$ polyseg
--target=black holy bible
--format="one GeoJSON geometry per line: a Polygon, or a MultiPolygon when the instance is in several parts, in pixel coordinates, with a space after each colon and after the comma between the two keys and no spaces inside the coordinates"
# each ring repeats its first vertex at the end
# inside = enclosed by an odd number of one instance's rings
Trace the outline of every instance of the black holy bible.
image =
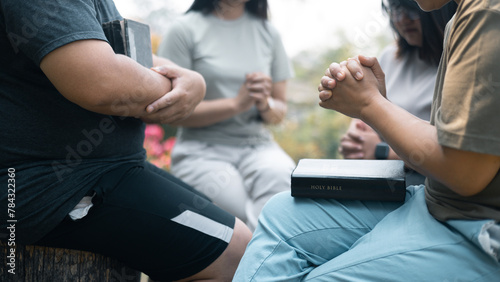
{"type": "Polygon", "coordinates": [[[149,26],[145,24],[128,19],[124,19],[122,20],[117,20],[105,23],[102,26],[107,39],[116,54],[123,54],[133,59],[142,65],[148,68],[153,67],[153,58],[151,41],[150,30],[149,26]]]}
{"type": "Polygon", "coordinates": [[[406,188],[404,162],[400,160],[355,160],[333,159],[301,159],[292,173],[291,178],[291,195],[294,197],[327,198],[350,200],[398,201],[404,201],[406,188]]]}

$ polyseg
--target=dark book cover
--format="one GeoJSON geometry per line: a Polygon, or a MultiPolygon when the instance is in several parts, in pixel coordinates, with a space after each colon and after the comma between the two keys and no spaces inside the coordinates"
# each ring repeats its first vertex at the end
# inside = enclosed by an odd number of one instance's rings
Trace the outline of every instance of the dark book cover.
{"type": "Polygon", "coordinates": [[[400,160],[355,160],[333,159],[301,159],[292,173],[291,178],[291,193],[293,197],[328,198],[351,200],[397,201],[404,201],[406,191],[404,162],[400,160]]]}
{"type": "Polygon", "coordinates": [[[122,54],[128,56],[142,65],[149,68],[153,66],[153,58],[151,41],[150,30],[149,26],[145,24],[128,19],[124,19],[122,20],[118,20],[105,23],[102,26],[107,39],[116,54],[122,54]]]}

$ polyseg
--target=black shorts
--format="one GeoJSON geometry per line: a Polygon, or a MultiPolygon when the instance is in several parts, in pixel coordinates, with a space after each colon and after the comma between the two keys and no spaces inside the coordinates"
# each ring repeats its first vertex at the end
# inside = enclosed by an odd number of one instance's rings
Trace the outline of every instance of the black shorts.
{"type": "Polygon", "coordinates": [[[148,163],[142,163],[138,166],[127,165],[104,175],[93,189],[96,193],[93,199],[93,206],[84,218],[74,221],[68,217],[52,231],[36,244],[40,245],[90,251],[118,259],[133,268],[142,271],[155,280],[175,280],[191,276],[204,269],[222,254],[231,239],[235,221],[233,216],[217,207],[207,198],[168,173],[148,163]]]}

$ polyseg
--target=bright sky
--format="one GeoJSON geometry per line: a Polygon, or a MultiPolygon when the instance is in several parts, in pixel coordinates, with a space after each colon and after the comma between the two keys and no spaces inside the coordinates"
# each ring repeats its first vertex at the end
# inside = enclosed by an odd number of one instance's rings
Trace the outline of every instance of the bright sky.
{"type": "MultiPolygon", "coordinates": [[[[377,35],[381,33],[391,36],[387,18],[382,14],[380,0],[268,0],[271,16],[271,21],[281,33],[283,41],[289,55],[293,56],[304,50],[320,50],[326,47],[339,45],[338,31],[343,30],[348,39],[355,45],[359,51],[369,55],[378,55],[371,53],[372,39],[377,35]]],[[[138,17],[138,8],[142,0],[114,0],[123,17],[138,17]]],[[[192,0],[157,0],[152,2],[163,7],[167,7],[180,14],[186,11],[192,3],[192,0]]]]}

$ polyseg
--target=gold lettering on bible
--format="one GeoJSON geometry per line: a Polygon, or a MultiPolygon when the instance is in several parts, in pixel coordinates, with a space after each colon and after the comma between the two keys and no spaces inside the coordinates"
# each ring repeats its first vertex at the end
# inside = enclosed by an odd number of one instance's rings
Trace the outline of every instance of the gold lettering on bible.
{"type": "Polygon", "coordinates": [[[311,190],[326,190],[326,187],[328,186],[318,185],[312,185],[310,186],[311,190]]]}
{"type": "Polygon", "coordinates": [[[342,186],[338,186],[320,185],[311,185],[310,188],[312,190],[323,190],[338,191],[342,191],[342,186]]]}
{"type": "Polygon", "coordinates": [[[327,190],[340,191],[342,191],[342,186],[326,186],[327,190]]]}

